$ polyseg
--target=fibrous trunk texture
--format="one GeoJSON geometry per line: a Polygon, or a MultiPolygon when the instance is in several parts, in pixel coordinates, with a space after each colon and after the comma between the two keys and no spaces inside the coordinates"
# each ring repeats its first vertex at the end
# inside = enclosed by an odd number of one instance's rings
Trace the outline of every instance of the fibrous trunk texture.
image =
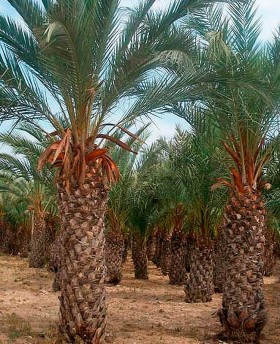
{"type": "Polygon", "coordinates": [[[31,241],[29,257],[29,267],[36,268],[42,268],[45,266],[46,260],[46,224],[44,216],[44,214],[34,214],[34,220],[31,238],[31,241]]]}
{"type": "Polygon", "coordinates": [[[46,232],[45,237],[46,242],[45,246],[46,254],[46,258],[49,262],[51,258],[51,252],[53,245],[57,238],[59,225],[60,225],[59,220],[58,218],[54,218],[50,216],[47,216],[46,221],[46,232]]]}
{"type": "Polygon", "coordinates": [[[162,245],[162,239],[163,241],[162,230],[160,229],[158,229],[155,234],[155,245],[154,254],[152,260],[152,261],[158,268],[160,267],[161,257],[162,251],[161,253],[162,245]]]}
{"type": "Polygon", "coordinates": [[[191,264],[191,257],[192,251],[195,246],[195,241],[193,233],[188,233],[186,237],[186,247],[185,264],[186,272],[190,272],[191,264]]]}
{"type": "Polygon", "coordinates": [[[219,313],[220,319],[225,328],[225,333],[227,338],[239,340],[242,343],[258,341],[260,333],[266,322],[266,315],[264,298],[263,293],[263,260],[264,242],[263,229],[265,225],[265,210],[260,196],[257,192],[247,189],[244,195],[232,195],[225,211],[225,231],[226,253],[226,281],[223,295],[222,308],[219,313]]]}
{"type": "Polygon", "coordinates": [[[170,258],[169,271],[168,273],[170,284],[174,284],[181,285],[185,282],[186,278],[185,260],[186,248],[186,237],[181,227],[175,227],[173,231],[171,236],[170,247],[170,258]]]}
{"type": "Polygon", "coordinates": [[[59,208],[61,216],[61,275],[60,284],[61,288],[60,307],[61,320],[60,329],[62,333],[67,339],[67,343],[74,343],[76,338],[80,338],[85,343],[91,343],[98,344],[103,342],[105,334],[106,318],[105,291],[104,278],[105,280],[105,248],[104,217],[107,205],[107,197],[108,191],[98,177],[87,177],[82,187],[78,187],[71,190],[67,193],[63,185],[58,184],[59,200],[59,208]]]}
{"type": "Polygon", "coordinates": [[[146,245],[145,238],[139,233],[135,233],[133,234],[132,253],[132,257],[134,265],[135,277],[137,279],[148,279],[147,259],[146,250],[146,245]]]}
{"type": "Polygon", "coordinates": [[[0,248],[1,252],[6,253],[10,253],[8,254],[14,253],[13,244],[15,240],[15,237],[14,232],[11,227],[5,220],[6,219],[1,219],[0,222],[0,236],[1,234],[0,248]]]}
{"type": "Polygon", "coordinates": [[[163,233],[161,246],[161,258],[160,265],[162,273],[165,276],[167,276],[169,270],[170,262],[170,244],[171,238],[169,234],[170,233],[163,233]]]}
{"type": "Polygon", "coordinates": [[[106,242],[105,255],[107,272],[106,273],[106,279],[105,279],[107,283],[117,284],[121,281],[122,275],[122,269],[124,249],[125,249],[124,242],[124,237],[122,232],[118,226],[109,229],[106,233],[106,242]]]}
{"type": "Polygon", "coordinates": [[[155,254],[156,246],[156,236],[154,232],[153,232],[148,236],[147,243],[147,257],[149,261],[152,261],[155,254]]]}
{"type": "Polygon", "coordinates": [[[264,256],[264,268],[263,272],[264,276],[270,276],[272,275],[273,267],[274,267],[276,263],[275,246],[275,236],[273,232],[267,228],[266,228],[264,232],[265,237],[264,256]]]}
{"type": "Polygon", "coordinates": [[[54,278],[52,288],[55,293],[60,290],[61,267],[61,238],[60,234],[57,234],[57,236],[50,248],[50,255],[49,266],[50,270],[54,272],[54,278]]]}
{"type": "Polygon", "coordinates": [[[185,302],[191,303],[200,302],[208,302],[212,300],[212,294],[214,293],[213,276],[213,250],[210,244],[201,244],[192,249],[190,264],[190,274],[187,281],[185,288],[185,302]]]}
{"type": "Polygon", "coordinates": [[[224,289],[226,268],[226,264],[225,259],[226,251],[225,232],[223,227],[222,225],[215,240],[214,253],[214,286],[215,292],[219,293],[223,293],[224,289]]]}
{"type": "Polygon", "coordinates": [[[23,257],[28,258],[30,249],[31,241],[31,235],[30,226],[20,226],[17,230],[14,237],[14,240],[13,245],[14,243],[13,254],[21,255],[19,256],[23,257]]]}

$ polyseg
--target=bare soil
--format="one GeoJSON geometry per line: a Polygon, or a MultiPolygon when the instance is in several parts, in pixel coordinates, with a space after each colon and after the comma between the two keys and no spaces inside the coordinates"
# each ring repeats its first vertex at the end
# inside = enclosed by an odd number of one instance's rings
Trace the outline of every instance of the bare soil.
{"type": "MultiPolygon", "coordinates": [[[[211,302],[204,304],[185,304],[183,287],[169,285],[167,277],[162,276],[159,270],[153,265],[149,265],[149,281],[134,280],[132,264],[130,260],[124,266],[124,278],[119,286],[107,286],[108,299],[107,342],[117,344],[205,344],[224,343],[215,339],[214,336],[221,331],[218,319],[212,315],[221,305],[221,295],[215,294],[211,302]]],[[[53,274],[43,269],[29,269],[26,259],[1,255],[0,260],[0,344],[14,343],[19,344],[50,344],[56,342],[56,330],[58,321],[59,293],[54,293],[51,289],[53,274]]],[[[274,276],[265,279],[265,292],[269,314],[269,321],[263,333],[262,344],[280,344],[280,262],[277,263],[274,276]]]]}

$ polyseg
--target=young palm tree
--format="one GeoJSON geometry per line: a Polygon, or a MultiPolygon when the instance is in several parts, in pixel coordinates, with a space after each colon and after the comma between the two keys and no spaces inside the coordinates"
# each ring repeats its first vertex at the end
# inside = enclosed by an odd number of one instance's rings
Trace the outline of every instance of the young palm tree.
{"type": "Polygon", "coordinates": [[[1,193],[0,201],[1,217],[1,226],[0,230],[2,238],[0,248],[1,252],[9,254],[19,254],[24,257],[27,257],[28,255],[30,240],[30,217],[26,214],[27,205],[22,202],[12,202],[10,195],[7,193],[1,193]]]}
{"type": "MultiPolygon", "coordinates": [[[[211,130],[212,125],[210,121],[205,121],[201,120],[192,124],[192,133],[185,132],[178,129],[173,140],[173,148],[170,155],[170,166],[174,180],[173,184],[178,186],[176,192],[180,189],[184,199],[185,207],[184,218],[185,216],[185,226],[189,229],[186,238],[179,238],[178,243],[184,242],[184,251],[186,256],[187,240],[187,236],[192,247],[192,251],[188,252],[190,255],[190,274],[186,282],[185,291],[185,302],[191,302],[210,301],[213,290],[213,259],[212,240],[214,236],[214,230],[221,214],[221,204],[223,199],[220,195],[215,198],[210,189],[215,173],[218,169],[218,161],[212,157],[218,153],[217,145],[218,132],[213,133],[211,130]]],[[[186,267],[184,262],[180,262],[182,266],[186,267]]]]}
{"type": "MultiPolygon", "coordinates": [[[[214,195],[211,191],[211,187],[213,179],[220,169],[219,159],[215,157],[220,153],[217,146],[219,134],[217,130],[212,129],[212,124],[210,120],[201,120],[197,123],[193,123],[191,134],[178,129],[175,136],[172,141],[169,158],[170,160],[169,164],[174,181],[172,184],[177,186],[176,193],[180,190],[185,204],[184,216],[186,225],[189,229],[188,239],[192,241],[192,251],[190,255],[190,274],[185,287],[185,298],[186,302],[202,302],[210,301],[213,290],[213,258],[212,239],[214,238],[216,225],[221,219],[224,198],[222,194],[214,195]]],[[[186,246],[186,239],[179,237],[178,244],[186,246]]],[[[185,267],[185,263],[180,260],[176,259],[175,262],[181,261],[180,265],[185,267]]],[[[175,251],[171,247],[171,253],[175,251]]],[[[184,247],[184,252],[186,252],[186,247],[184,247]]]]}
{"type": "Polygon", "coordinates": [[[22,178],[16,178],[6,175],[1,181],[0,190],[8,194],[7,199],[13,204],[21,202],[26,205],[25,211],[30,213],[30,218],[31,236],[29,258],[29,267],[40,268],[44,267],[46,263],[46,211],[47,213],[46,204],[46,192],[42,184],[27,181],[22,178]]]}
{"type": "Polygon", "coordinates": [[[159,195],[161,212],[158,222],[159,227],[162,229],[161,236],[161,257],[160,261],[161,265],[168,265],[168,274],[170,283],[179,285],[184,283],[186,278],[186,268],[185,264],[186,258],[186,237],[185,224],[187,204],[185,190],[180,181],[178,182],[180,178],[177,168],[174,168],[173,162],[174,158],[178,156],[179,147],[183,141],[188,139],[188,135],[184,132],[177,130],[177,133],[174,138],[169,142],[164,139],[158,140],[162,150],[162,165],[159,177],[157,178],[161,181],[159,184],[159,195]],[[169,185],[173,185],[173,189],[170,189],[169,185]],[[164,261],[168,258],[168,262],[164,261]],[[167,241],[167,247],[165,244],[167,241]]]}
{"type": "Polygon", "coordinates": [[[4,153],[0,154],[0,174],[2,178],[2,182],[0,187],[2,192],[8,192],[12,202],[22,202],[27,205],[25,210],[30,212],[31,222],[31,238],[29,258],[29,266],[39,268],[45,266],[48,253],[47,230],[46,232],[47,220],[47,214],[55,215],[55,192],[53,180],[53,173],[46,169],[43,173],[37,171],[37,161],[48,143],[48,141],[40,130],[33,126],[25,124],[17,128],[24,134],[15,133],[13,134],[0,134],[0,141],[12,150],[12,153],[4,153]],[[27,134],[31,138],[26,138],[27,134]]]}
{"type": "MultiPolygon", "coordinates": [[[[154,13],[150,10],[155,0],[148,0],[139,5],[137,9],[129,11],[125,21],[122,20],[119,1],[115,0],[98,1],[94,0],[23,1],[12,0],[8,1],[20,15],[25,25],[19,25],[4,16],[0,17],[0,39],[3,43],[3,50],[20,63],[26,82],[34,93],[19,109],[20,115],[24,116],[34,111],[48,121],[55,130],[52,134],[53,142],[40,158],[39,165],[40,170],[47,162],[59,169],[57,186],[62,228],[61,279],[61,330],[72,343],[77,335],[86,342],[99,343],[104,338],[105,326],[104,251],[104,222],[109,186],[118,179],[119,173],[104,144],[104,140],[113,141],[125,149],[130,150],[125,144],[113,138],[113,132],[127,117],[134,118],[141,115],[151,113],[172,98],[175,102],[178,96],[178,82],[172,76],[168,88],[165,79],[159,81],[155,74],[148,72],[158,67],[170,69],[182,58],[189,59],[195,45],[192,34],[185,36],[173,23],[184,16],[208,4],[209,0],[178,1],[162,13],[154,13]],[[116,110],[122,100],[127,100],[127,107],[116,110]],[[137,98],[137,94],[142,94],[141,99],[137,98]],[[152,84],[147,81],[153,79],[152,84]]],[[[180,84],[186,84],[190,81],[182,80],[180,84]]],[[[195,77],[191,75],[191,80],[196,81],[195,77]]]]}
{"type": "Polygon", "coordinates": [[[158,181],[156,177],[160,161],[159,149],[155,143],[149,147],[141,151],[141,155],[136,164],[132,182],[130,186],[129,195],[128,226],[130,230],[132,238],[132,257],[135,269],[135,278],[140,279],[148,279],[147,261],[147,239],[153,229],[155,222],[155,213],[157,212],[158,200],[157,196],[158,181]]]}
{"type": "MultiPolygon", "coordinates": [[[[117,184],[114,185],[110,191],[109,197],[107,214],[106,243],[105,253],[106,257],[106,282],[116,284],[120,282],[122,275],[123,258],[125,249],[125,238],[127,237],[128,229],[128,218],[130,203],[131,187],[133,187],[136,159],[136,154],[132,155],[118,147],[112,147],[112,159],[117,162],[120,173],[120,178],[117,184]]],[[[147,136],[145,132],[147,126],[144,126],[137,131],[136,136],[140,139],[135,142],[135,138],[130,138],[126,140],[126,144],[132,147],[135,152],[139,153],[144,141],[147,136]]],[[[124,136],[122,132],[120,132],[119,139],[124,136]]]]}

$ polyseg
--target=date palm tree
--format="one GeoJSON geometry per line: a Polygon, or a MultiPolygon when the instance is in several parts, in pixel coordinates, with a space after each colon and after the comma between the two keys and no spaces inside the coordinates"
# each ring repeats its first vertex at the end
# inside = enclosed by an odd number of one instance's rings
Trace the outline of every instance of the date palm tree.
{"type": "Polygon", "coordinates": [[[37,161],[49,142],[40,129],[31,125],[25,124],[16,128],[22,133],[8,133],[0,135],[0,142],[3,143],[12,150],[12,153],[4,153],[0,154],[0,171],[1,181],[0,190],[9,194],[10,201],[14,204],[21,203],[26,205],[25,211],[30,213],[31,238],[29,258],[29,266],[39,268],[45,266],[48,253],[47,226],[47,218],[50,213],[54,217],[56,211],[55,188],[53,181],[53,174],[51,170],[46,169],[42,172],[37,172],[37,161]]]}
{"type": "MultiPolygon", "coordinates": [[[[184,226],[187,230],[187,236],[183,231],[180,237],[175,229],[170,241],[172,242],[172,237],[179,236],[173,248],[171,244],[171,255],[179,254],[179,245],[182,245],[181,251],[186,255],[187,243],[187,239],[192,247],[191,252],[187,252],[190,256],[190,274],[187,280],[181,280],[186,283],[185,290],[185,302],[202,302],[210,301],[213,293],[213,250],[212,243],[217,225],[221,220],[223,205],[225,198],[223,193],[215,194],[211,193],[211,186],[216,175],[221,172],[220,153],[218,146],[219,140],[219,132],[213,125],[209,119],[199,116],[197,122],[192,123],[191,132],[183,131],[178,128],[174,137],[171,141],[169,145],[166,145],[168,155],[170,174],[177,198],[177,210],[180,204],[183,211],[184,226]],[[178,195],[181,195],[181,202],[179,202],[178,195]]],[[[184,259],[177,257],[174,261],[185,270],[185,266],[184,259]]],[[[176,199],[174,194],[172,200],[176,199]]]]}
{"type": "Polygon", "coordinates": [[[130,185],[128,201],[130,205],[128,211],[128,225],[132,239],[132,257],[134,265],[135,275],[135,279],[148,279],[147,258],[147,239],[155,224],[155,213],[157,212],[158,202],[158,196],[157,192],[158,186],[157,172],[161,163],[160,150],[156,143],[142,150],[140,156],[136,163],[133,175],[132,183],[130,185]]]}
{"type": "Polygon", "coordinates": [[[0,230],[2,238],[0,248],[1,252],[9,254],[19,254],[24,257],[28,257],[29,246],[30,240],[30,215],[29,217],[26,211],[28,205],[23,202],[12,202],[11,195],[6,192],[1,194],[0,200],[1,218],[1,226],[0,230]]]}
{"type": "Polygon", "coordinates": [[[259,40],[260,26],[255,14],[254,1],[228,4],[229,16],[228,20],[221,16],[216,20],[209,21],[208,32],[204,37],[208,42],[205,48],[208,59],[204,59],[212,76],[216,78],[208,89],[202,109],[208,115],[214,118],[222,133],[222,144],[228,157],[227,161],[229,174],[227,178],[222,177],[217,179],[214,189],[223,185],[229,188],[229,200],[225,208],[224,217],[224,222],[226,254],[226,277],[223,297],[222,308],[219,314],[227,337],[236,338],[243,342],[258,340],[267,318],[263,293],[263,271],[264,231],[266,224],[266,212],[262,195],[262,189],[271,187],[263,174],[265,166],[271,157],[270,137],[276,134],[273,124],[277,114],[276,110],[279,100],[279,34],[276,32],[274,42],[267,44],[260,44],[259,40]]]}
{"type": "MultiPolygon", "coordinates": [[[[117,184],[112,187],[109,194],[108,209],[106,217],[106,246],[105,250],[106,256],[106,268],[107,272],[106,277],[106,282],[116,284],[120,282],[122,275],[123,258],[125,249],[125,239],[127,239],[129,231],[128,226],[129,212],[131,193],[131,187],[133,187],[135,168],[137,156],[124,151],[121,147],[113,146],[111,152],[113,160],[117,163],[120,173],[120,178],[117,184]]],[[[147,136],[147,124],[138,130],[135,134],[138,139],[133,138],[129,138],[124,142],[136,152],[139,153],[147,136]]],[[[118,137],[120,139],[125,135],[121,130],[118,137]]]]}
{"type": "Polygon", "coordinates": [[[185,287],[185,302],[206,302],[211,301],[214,290],[213,279],[214,259],[213,242],[222,217],[225,200],[225,193],[221,192],[214,194],[211,191],[211,186],[215,177],[221,172],[220,153],[218,146],[219,131],[213,129],[210,121],[206,121],[206,125],[201,128],[197,128],[194,132],[191,144],[183,148],[181,153],[184,170],[189,166],[189,174],[186,173],[182,174],[182,181],[185,185],[189,207],[188,216],[189,227],[192,229],[194,244],[191,254],[190,265],[190,274],[185,287]]]}
{"type": "Polygon", "coordinates": [[[119,178],[119,172],[103,141],[113,141],[124,149],[132,150],[113,136],[113,132],[128,118],[132,119],[145,114],[150,114],[168,101],[182,98],[177,84],[186,85],[197,80],[197,76],[191,75],[185,80],[178,81],[174,75],[165,78],[166,73],[181,60],[190,60],[195,45],[192,31],[186,36],[174,22],[213,1],[207,0],[180,0],[161,13],[151,11],[154,0],[146,0],[136,8],[127,12],[126,18],[121,17],[122,12],[118,0],[53,0],[29,1],[8,0],[20,16],[24,23],[19,25],[10,18],[0,15],[0,34],[1,48],[7,56],[19,65],[32,95],[17,109],[20,116],[25,117],[33,113],[47,120],[52,129],[53,142],[42,155],[39,161],[40,170],[48,163],[58,168],[57,187],[62,228],[61,279],[61,293],[60,304],[61,322],[60,329],[70,343],[78,336],[87,343],[99,343],[104,339],[106,314],[104,280],[104,218],[110,185],[119,178]],[[164,79],[158,78],[158,74],[148,73],[159,66],[164,79]],[[123,101],[128,105],[120,106],[123,101]]]}

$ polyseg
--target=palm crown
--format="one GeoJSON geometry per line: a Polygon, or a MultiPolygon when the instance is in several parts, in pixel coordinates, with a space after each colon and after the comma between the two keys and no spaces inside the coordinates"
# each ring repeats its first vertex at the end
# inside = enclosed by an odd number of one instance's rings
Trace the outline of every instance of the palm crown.
{"type": "MultiPolygon", "coordinates": [[[[162,70],[161,77],[167,77],[168,71],[175,63],[173,57],[183,56],[190,57],[195,46],[192,33],[180,30],[174,23],[187,14],[209,3],[204,1],[182,1],[170,6],[164,13],[156,13],[151,10],[154,0],[145,1],[136,8],[129,11],[127,18],[123,21],[121,8],[117,0],[96,1],[92,0],[43,1],[39,2],[10,0],[9,3],[18,11],[26,26],[19,26],[12,19],[0,16],[0,39],[5,44],[1,47],[5,55],[2,65],[7,65],[9,61],[21,61],[16,66],[27,96],[24,105],[18,93],[15,109],[23,116],[32,113],[47,120],[55,130],[52,143],[39,160],[39,169],[47,162],[62,168],[61,177],[67,187],[83,184],[88,164],[94,170],[102,168],[110,181],[118,178],[117,168],[107,153],[107,149],[98,147],[106,140],[111,140],[129,151],[129,147],[112,136],[114,130],[127,120],[143,114],[148,114],[161,107],[166,100],[157,92],[161,87],[156,88],[156,77],[151,71],[158,67],[162,70]],[[142,101],[137,100],[138,93],[142,96],[142,101]]],[[[179,91],[173,80],[169,93],[176,97],[179,91]]],[[[9,72],[15,69],[8,66],[9,72]]]]}

